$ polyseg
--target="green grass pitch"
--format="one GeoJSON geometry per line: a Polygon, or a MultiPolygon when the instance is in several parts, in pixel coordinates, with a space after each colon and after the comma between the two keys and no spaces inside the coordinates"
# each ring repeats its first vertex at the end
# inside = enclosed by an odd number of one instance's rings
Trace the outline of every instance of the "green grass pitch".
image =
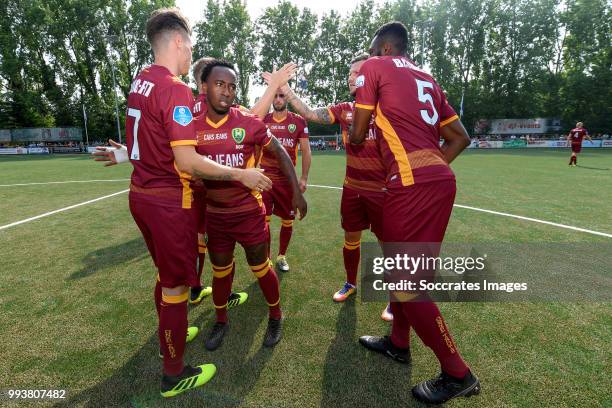
{"type": "MultiPolygon", "coordinates": [[[[126,193],[0,231],[0,333],[2,340],[0,389],[65,389],[67,399],[58,406],[75,407],[129,406],[138,407],[379,407],[418,406],[410,396],[411,385],[439,373],[434,354],[412,334],[413,364],[407,367],[366,351],[356,341],[361,334],[385,334],[389,326],[379,318],[383,303],[363,303],[358,299],[335,305],[330,298],[344,281],[342,254],[343,234],[339,224],[340,190],[308,188],[309,216],[296,224],[288,255],[291,271],[280,276],[285,322],[284,338],[273,351],[261,347],[267,320],[266,304],[239,248],[236,253],[237,269],[234,287],[249,292],[249,302],[230,311],[231,329],[219,351],[209,352],[203,348],[203,336],[187,346],[186,361],[217,364],[218,375],[204,387],[164,402],[159,395],[160,360],[157,355],[156,318],[152,295],[156,272],[138,230],[129,213],[126,193]]],[[[481,396],[453,401],[451,407],[576,407],[611,406],[609,371],[612,364],[612,306],[608,303],[447,303],[439,305],[461,352],[483,384],[481,396]]],[[[510,213],[603,232],[612,233],[612,149],[584,150],[579,159],[580,167],[568,168],[568,150],[467,151],[453,165],[458,181],[457,204],[510,213]]],[[[612,243],[610,238],[455,207],[445,242],[547,242],[612,243]]],[[[128,181],[101,182],[0,187],[0,226],[127,189],[128,181]]],[[[131,165],[104,168],[85,156],[0,157],[1,184],[129,178],[131,165]]],[[[344,155],[331,153],[315,153],[309,183],[341,187],[344,174],[344,155]]],[[[208,330],[214,321],[212,301],[208,299],[188,312],[190,322],[208,330]]],[[[277,249],[279,220],[273,218],[273,253],[277,249]]],[[[203,281],[209,285],[211,273],[207,262],[203,281]]],[[[11,403],[4,400],[0,405],[25,406],[27,402],[11,403]]],[[[369,232],[363,241],[374,241],[369,232]]],[[[47,401],[34,406],[58,404],[47,401]]]]}

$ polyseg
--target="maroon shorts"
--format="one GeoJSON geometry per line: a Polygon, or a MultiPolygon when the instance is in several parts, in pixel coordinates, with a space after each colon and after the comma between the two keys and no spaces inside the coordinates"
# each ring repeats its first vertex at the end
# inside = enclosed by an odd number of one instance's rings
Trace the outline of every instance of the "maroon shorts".
{"type": "Polygon", "coordinates": [[[206,230],[205,228],[206,226],[206,192],[202,190],[193,190],[193,196],[194,200],[192,206],[196,212],[197,220],[197,232],[200,234],[205,234],[206,230]]]}
{"type": "Polygon", "coordinates": [[[386,192],[383,208],[383,242],[401,242],[412,243],[416,242],[439,243],[443,240],[453,207],[456,190],[456,184],[454,179],[412,185],[404,188],[392,189],[386,192]]]}
{"type": "Polygon", "coordinates": [[[572,143],[571,146],[571,148],[572,152],[576,153],[580,153],[581,151],[582,144],[580,143],[581,144],[575,143],[577,144],[572,143]]]}
{"type": "Polygon", "coordinates": [[[194,286],[199,285],[196,268],[196,263],[198,247],[196,224],[196,212],[192,209],[185,209],[158,205],[135,199],[130,195],[129,205],[131,213],[144,238],[149,251],[158,270],[160,282],[163,287],[172,288],[183,285],[188,286],[194,286]]]}
{"type": "Polygon", "coordinates": [[[341,224],[343,229],[348,232],[354,232],[369,229],[376,235],[378,239],[382,239],[383,223],[382,215],[385,196],[385,192],[363,192],[344,186],[342,194],[341,205],[341,224]]]}
{"type": "Polygon", "coordinates": [[[242,247],[249,247],[261,244],[267,242],[267,224],[265,221],[265,209],[263,206],[261,210],[244,212],[235,214],[231,213],[216,213],[208,212],[206,219],[207,242],[208,250],[216,253],[233,252],[237,241],[242,247]]]}
{"type": "MultiPolygon", "coordinates": [[[[455,179],[411,185],[413,186],[397,189],[392,189],[387,192],[383,208],[383,249],[385,257],[394,258],[398,256],[407,256],[415,258],[424,257],[438,257],[453,206],[456,190],[455,179]]],[[[417,287],[420,280],[431,281],[435,279],[435,268],[428,268],[420,267],[413,271],[396,271],[384,277],[387,282],[412,281],[417,287]]],[[[405,292],[391,292],[391,302],[411,300],[413,296],[403,297],[399,293],[408,294],[405,292]]],[[[419,294],[419,290],[410,294],[414,296],[419,294]]]]}
{"type": "Polygon", "coordinates": [[[266,216],[270,216],[273,214],[285,220],[295,220],[295,212],[292,205],[293,192],[290,185],[286,182],[281,182],[275,181],[271,190],[262,192],[262,196],[266,209],[266,216]]]}

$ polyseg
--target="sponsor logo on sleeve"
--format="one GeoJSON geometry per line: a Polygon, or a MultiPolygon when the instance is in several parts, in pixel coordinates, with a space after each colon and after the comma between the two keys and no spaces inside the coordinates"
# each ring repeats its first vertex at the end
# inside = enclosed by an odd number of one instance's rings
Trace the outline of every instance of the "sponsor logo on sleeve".
{"type": "Polygon", "coordinates": [[[182,126],[186,126],[192,122],[193,118],[192,114],[190,110],[187,106],[175,106],[173,113],[173,120],[177,123],[182,126]]]}
{"type": "Polygon", "coordinates": [[[308,127],[305,127],[303,132],[304,134],[308,134],[309,132],[308,127]]]}
{"type": "Polygon", "coordinates": [[[245,129],[243,128],[236,128],[232,129],[232,137],[236,143],[236,144],[240,144],[244,141],[246,134],[245,129]]]}
{"type": "Polygon", "coordinates": [[[357,77],[355,81],[355,87],[359,88],[364,86],[365,82],[365,76],[362,74],[357,77]]]}

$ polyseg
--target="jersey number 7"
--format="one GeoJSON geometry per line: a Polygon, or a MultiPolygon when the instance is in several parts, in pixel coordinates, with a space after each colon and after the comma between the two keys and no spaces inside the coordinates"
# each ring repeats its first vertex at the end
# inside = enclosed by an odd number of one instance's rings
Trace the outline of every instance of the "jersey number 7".
{"type": "Polygon", "coordinates": [[[130,157],[131,160],[140,160],[139,148],[138,139],[138,129],[139,121],[141,117],[141,111],[137,109],[129,108],[128,111],[128,116],[134,117],[135,119],[133,130],[133,140],[134,140],[130,157]]]}

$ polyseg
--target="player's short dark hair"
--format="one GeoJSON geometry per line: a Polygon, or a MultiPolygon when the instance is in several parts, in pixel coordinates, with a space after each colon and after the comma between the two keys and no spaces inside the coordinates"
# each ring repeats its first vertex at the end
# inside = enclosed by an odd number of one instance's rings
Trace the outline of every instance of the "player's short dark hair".
{"type": "Polygon", "coordinates": [[[204,67],[202,71],[201,78],[202,83],[206,82],[207,78],[215,67],[226,67],[236,72],[234,65],[228,61],[223,59],[212,59],[212,61],[208,62],[204,67]]]}
{"type": "Polygon", "coordinates": [[[204,70],[205,66],[214,61],[215,61],[215,59],[211,57],[203,57],[196,61],[192,68],[193,74],[193,76],[196,82],[200,81],[202,76],[203,68],[204,70]]]}
{"type": "Polygon", "coordinates": [[[189,21],[178,8],[162,8],[153,11],[146,23],[146,33],[148,42],[153,46],[161,34],[172,31],[183,31],[190,36],[192,33],[191,27],[189,21]]]}
{"type": "Polygon", "coordinates": [[[368,53],[358,53],[351,59],[350,64],[351,65],[361,61],[365,61],[366,60],[370,57],[368,53]]]}
{"type": "Polygon", "coordinates": [[[394,21],[385,24],[378,29],[375,34],[375,37],[379,37],[383,41],[391,43],[399,52],[404,53],[407,51],[408,43],[408,32],[406,26],[402,23],[398,21],[394,21]]]}

